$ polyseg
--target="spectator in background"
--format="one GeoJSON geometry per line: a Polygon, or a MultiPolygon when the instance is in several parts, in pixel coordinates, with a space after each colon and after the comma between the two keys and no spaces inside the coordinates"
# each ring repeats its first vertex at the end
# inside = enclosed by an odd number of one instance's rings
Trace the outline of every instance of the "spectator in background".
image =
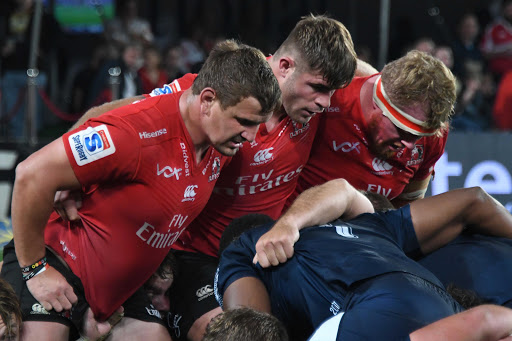
{"type": "Polygon", "coordinates": [[[153,89],[163,87],[167,83],[168,79],[166,72],[162,67],[162,58],[159,50],[154,46],[147,46],[144,51],[144,64],[142,68],[138,70],[138,75],[141,81],[143,93],[150,93],[153,89]]]}
{"type": "Polygon", "coordinates": [[[464,78],[466,74],[466,63],[477,63],[482,65],[482,71],[486,66],[484,57],[478,46],[478,39],[480,31],[479,23],[475,14],[471,13],[463,15],[458,24],[456,34],[457,37],[452,46],[454,59],[453,72],[456,77],[460,79],[464,78]]]}
{"type": "MultiPolygon", "coordinates": [[[[454,115],[451,122],[451,128],[455,131],[482,131],[490,128],[491,124],[491,107],[485,92],[484,81],[485,81],[482,69],[483,64],[467,61],[464,66],[464,78],[456,78],[457,96],[457,103],[454,115]]],[[[454,65],[453,51],[450,46],[441,45],[435,48],[433,56],[440,60],[452,71],[454,65]]]]}
{"type": "Polygon", "coordinates": [[[500,82],[498,87],[494,104],[493,113],[493,119],[494,127],[499,130],[512,130],[512,71],[505,73],[500,82]]]}
{"type": "Polygon", "coordinates": [[[112,45],[102,44],[95,48],[89,60],[89,63],[82,68],[76,75],[73,80],[70,105],[70,112],[75,113],[80,113],[86,111],[89,107],[88,101],[91,90],[91,88],[95,75],[99,73],[100,68],[106,60],[118,59],[117,58],[118,51],[112,45]]]}
{"type": "Polygon", "coordinates": [[[148,21],[138,16],[137,0],[126,0],[121,3],[120,16],[115,18],[106,24],[106,30],[105,30],[107,41],[114,43],[117,47],[121,49],[126,45],[134,43],[145,45],[152,43],[154,39],[154,36],[150,25],[148,21]]]}
{"type": "Polygon", "coordinates": [[[164,65],[165,70],[167,74],[167,78],[169,83],[176,79],[180,78],[184,75],[189,72],[185,65],[183,61],[182,55],[182,51],[181,46],[175,45],[168,48],[165,54],[164,65]]]}
{"type": "Polygon", "coordinates": [[[415,42],[412,47],[413,50],[420,50],[418,51],[424,52],[428,54],[433,55],[436,47],[436,45],[432,38],[428,37],[422,37],[415,42]]]}
{"type": "Polygon", "coordinates": [[[201,66],[205,59],[205,52],[201,46],[202,38],[205,34],[200,27],[196,27],[193,31],[190,37],[182,39],[180,43],[181,49],[181,53],[183,62],[188,69],[193,73],[198,73],[201,66]]]}
{"type": "MultiPolygon", "coordinates": [[[[15,0],[6,5],[6,10],[0,12],[0,31],[6,34],[0,37],[0,53],[1,67],[3,71],[2,80],[2,106],[3,120],[8,122],[7,137],[20,140],[24,135],[24,115],[26,111],[24,98],[20,98],[21,102],[17,103],[19,97],[24,95],[27,83],[27,70],[29,66],[31,43],[31,37],[35,6],[33,0],[15,0]]],[[[38,57],[36,66],[39,70],[37,81],[38,87],[45,87],[47,82],[47,74],[50,60],[49,56],[51,51],[56,48],[61,32],[58,24],[50,13],[43,12],[42,17],[39,49],[36,53],[38,57]]],[[[42,103],[38,101],[37,109],[36,128],[41,128],[43,124],[42,103]]]]}
{"type": "Polygon", "coordinates": [[[501,15],[497,18],[488,26],[481,42],[481,48],[484,55],[487,59],[489,63],[489,68],[498,80],[508,71],[512,70],[512,0],[503,0],[501,11],[501,15]]]}
{"type": "Polygon", "coordinates": [[[490,129],[492,125],[492,104],[494,89],[494,83],[491,75],[482,73],[481,64],[468,62],[465,66],[465,76],[463,80],[462,87],[458,95],[457,105],[451,126],[454,131],[481,131],[490,129]]]}
{"type": "Polygon", "coordinates": [[[138,44],[130,43],[123,48],[120,59],[106,61],[100,68],[98,73],[94,76],[89,97],[87,102],[89,107],[111,101],[115,99],[132,97],[137,95],[142,94],[142,83],[139,77],[138,72],[142,62],[141,48],[138,44]],[[118,93],[113,93],[111,85],[111,79],[109,75],[109,70],[118,67],[120,71],[118,78],[119,84],[118,93]]]}

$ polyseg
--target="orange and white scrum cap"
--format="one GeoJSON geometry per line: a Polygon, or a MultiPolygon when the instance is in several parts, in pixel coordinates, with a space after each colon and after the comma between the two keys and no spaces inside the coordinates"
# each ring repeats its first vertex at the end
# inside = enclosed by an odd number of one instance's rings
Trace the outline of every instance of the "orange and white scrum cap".
{"type": "Polygon", "coordinates": [[[421,136],[430,136],[435,134],[436,129],[428,129],[426,122],[419,120],[409,115],[394,105],[387,95],[382,85],[381,76],[379,75],[374,85],[373,92],[373,98],[378,107],[382,110],[384,116],[390,119],[395,126],[414,135],[421,136]]]}

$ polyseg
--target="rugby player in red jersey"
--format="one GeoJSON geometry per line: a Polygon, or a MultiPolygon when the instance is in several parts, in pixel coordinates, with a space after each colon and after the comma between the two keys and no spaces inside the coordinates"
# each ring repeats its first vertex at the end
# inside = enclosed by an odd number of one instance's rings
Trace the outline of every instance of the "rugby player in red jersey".
{"type": "Polygon", "coordinates": [[[34,153],[17,167],[12,202],[12,220],[14,239],[5,249],[2,276],[11,283],[19,294],[24,317],[23,340],[68,340],[70,331],[79,329],[89,306],[98,321],[104,321],[122,305],[125,316],[112,333],[113,340],[139,339],[171,340],[158,311],[151,306],[149,298],[138,290],[155,271],[180,235],[206,204],[220,171],[230,156],[234,155],[244,141],[253,141],[259,124],[267,121],[280,102],[281,93],[276,79],[263,54],[257,49],[226,40],[216,46],[205,63],[191,89],[173,94],[146,99],[107,113],[89,121],[34,153]],[[82,190],[83,198],[79,221],[65,221],[55,213],[51,215],[55,192],[64,189],[82,190]]]}

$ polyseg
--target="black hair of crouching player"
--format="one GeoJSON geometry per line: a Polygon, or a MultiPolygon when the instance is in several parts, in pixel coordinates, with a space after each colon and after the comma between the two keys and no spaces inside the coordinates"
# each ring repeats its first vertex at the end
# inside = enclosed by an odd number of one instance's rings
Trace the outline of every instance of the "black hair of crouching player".
{"type": "Polygon", "coordinates": [[[281,322],[275,317],[267,313],[260,312],[250,308],[245,307],[225,311],[213,318],[207,327],[202,341],[238,341],[242,340],[247,341],[289,341],[286,330],[281,322]]]}
{"type": "Polygon", "coordinates": [[[267,215],[255,213],[250,213],[237,218],[233,219],[229,225],[227,226],[222,235],[219,244],[219,250],[218,255],[220,257],[225,248],[229,246],[231,242],[237,239],[244,232],[248,230],[257,226],[273,222],[274,220],[267,215]]]}

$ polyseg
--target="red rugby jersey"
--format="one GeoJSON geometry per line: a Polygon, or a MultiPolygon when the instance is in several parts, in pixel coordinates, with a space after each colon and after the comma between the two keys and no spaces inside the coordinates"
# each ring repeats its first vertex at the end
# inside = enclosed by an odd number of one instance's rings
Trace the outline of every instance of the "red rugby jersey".
{"type": "Polygon", "coordinates": [[[292,194],[296,186],[297,180],[307,160],[318,124],[318,117],[314,116],[307,125],[297,124],[287,116],[270,134],[262,123],[253,143],[245,143],[224,169],[205,208],[172,248],[194,252],[200,252],[213,256],[217,256],[220,238],[225,228],[233,219],[249,213],[257,213],[266,214],[275,219],[279,217],[288,196],[292,194]]]}
{"type": "Polygon", "coordinates": [[[331,105],[320,118],[320,122],[309,160],[300,175],[295,193],[289,199],[288,205],[301,192],[311,187],[336,178],[344,178],[356,188],[381,194],[391,199],[397,197],[411,180],[423,180],[431,174],[435,164],[443,153],[448,133],[441,138],[433,136],[419,138],[413,149],[404,149],[391,158],[383,161],[368,150],[369,132],[362,111],[360,101],[360,93],[362,85],[369,77],[354,78],[348,87],[336,91],[331,100],[331,105]]]}
{"type": "Polygon", "coordinates": [[[79,212],[81,223],[65,223],[56,214],[52,215],[45,231],[45,240],[66,262],[83,283],[87,300],[97,318],[104,321],[155,272],[172,245],[204,207],[212,191],[221,169],[227,159],[211,147],[200,164],[195,165],[195,149],[179,111],[179,99],[182,93],[178,93],[150,98],[109,112],[64,135],[63,142],[71,165],[84,191],[83,205],[79,212]]]}
{"type": "MultiPolygon", "coordinates": [[[[253,143],[245,143],[222,171],[213,193],[205,208],[182,235],[173,248],[193,252],[200,252],[213,256],[217,256],[220,238],[225,228],[233,219],[248,213],[259,213],[266,214],[275,219],[280,215],[288,196],[292,194],[295,188],[298,176],[307,160],[318,124],[318,117],[314,116],[306,125],[299,124],[286,117],[269,134],[264,124],[261,125],[253,143]]],[[[166,86],[152,91],[151,96],[167,93],[190,87],[196,75],[188,74],[166,86]]]]}

